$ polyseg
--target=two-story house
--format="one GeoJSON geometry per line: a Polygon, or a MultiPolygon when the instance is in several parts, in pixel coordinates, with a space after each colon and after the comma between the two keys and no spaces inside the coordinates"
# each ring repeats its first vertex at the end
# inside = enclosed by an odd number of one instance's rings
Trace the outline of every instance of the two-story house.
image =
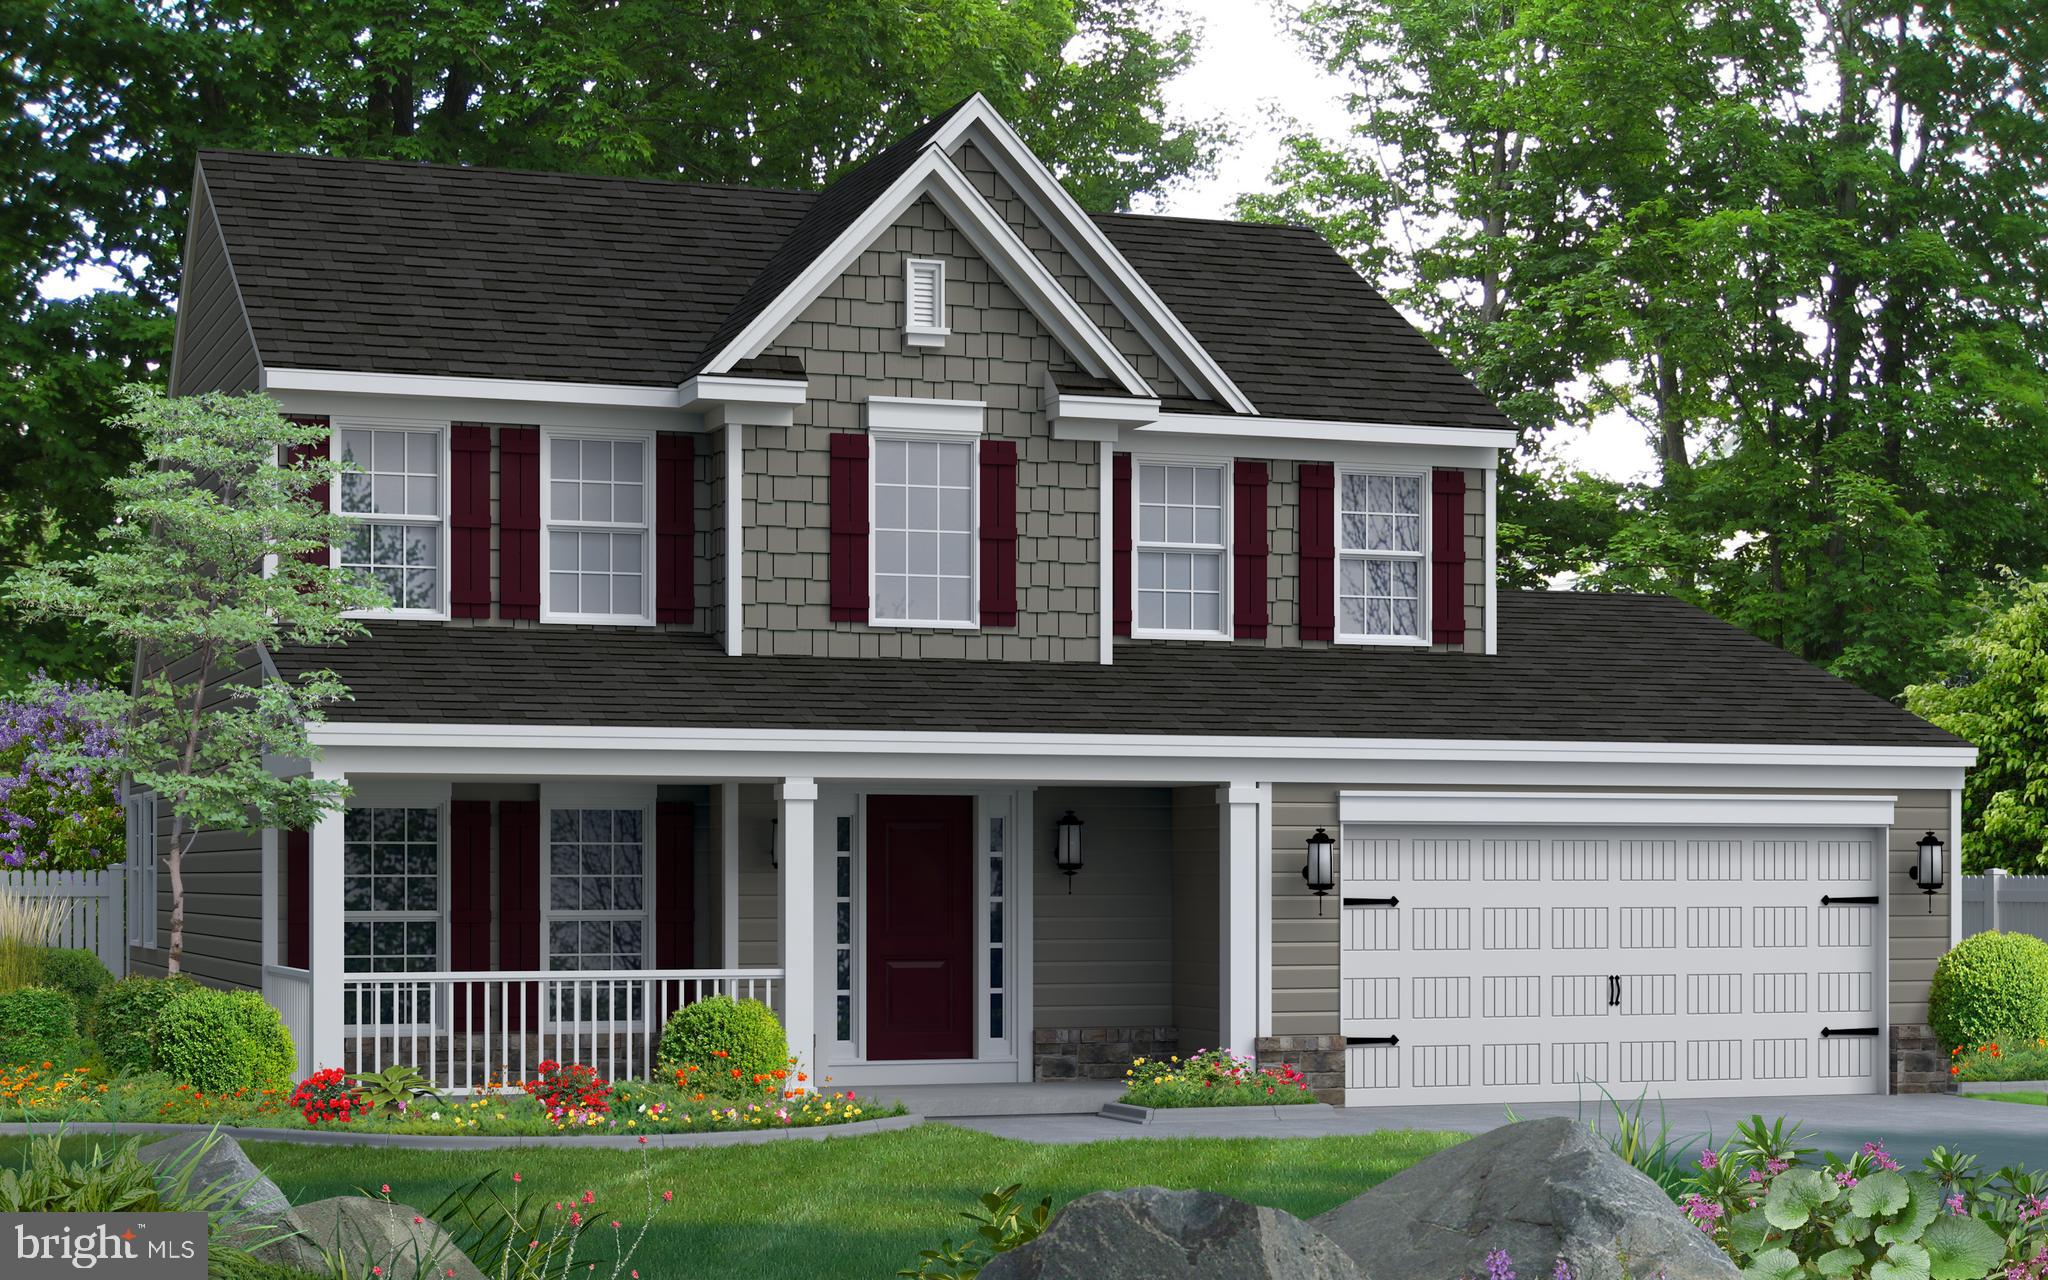
{"type": "MultiPolygon", "coordinates": [[[[1349,1103],[1574,1098],[1596,1086],[1671,1096],[1882,1091],[1923,1030],[1930,968],[1957,928],[1952,897],[1924,897],[1910,874],[1925,832],[1955,851],[1966,744],[1691,607],[1660,597],[1502,591],[1496,584],[1495,474],[1514,436],[1502,415],[1319,237],[1300,228],[1086,212],[980,98],[924,125],[821,193],[211,151],[196,173],[171,389],[260,390],[331,429],[327,447],[356,468],[323,497],[356,530],[329,554],[386,586],[391,602],[343,649],[262,655],[283,674],[331,666],[354,692],[317,731],[319,772],[352,785],[350,807],[309,831],[213,838],[191,860],[187,969],[204,980],[261,989],[288,1014],[308,1066],[413,1062],[458,1089],[553,1056],[636,1073],[665,1012],[713,990],[770,1000],[808,1068],[850,1084],[1119,1075],[1129,1054],[1217,1046],[1308,1063],[1349,1103]]],[[[157,923],[142,920],[134,958],[161,967],[157,923]]]]}

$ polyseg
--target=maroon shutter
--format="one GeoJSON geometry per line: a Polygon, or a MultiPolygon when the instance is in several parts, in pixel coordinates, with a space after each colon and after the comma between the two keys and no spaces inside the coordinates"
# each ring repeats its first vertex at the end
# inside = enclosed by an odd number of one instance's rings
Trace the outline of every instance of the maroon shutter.
{"type": "Polygon", "coordinates": [[[1433,643],[1462,644],[1464,640],[1463,584],[1465,555],[1464,510],[1466,485],[1464,473],[1457,469],[1436,469],[1433,473],[1432,500],[1431,610],[1433,643]]]}
{"type": "Polygon", "coordinates": [[[1013,627],[1017,625],[1017,451],[1015,441],[987,440],[980,444],[980,519],[981,625],[985,627],[1013,627]]]}
{"type": "MultiPolygon", "coordinates": [[[[503,801],[499,803],[498,968],[502,971],[534,971],[541,968],[540,945],[541,840],[539,804],[535,801],[503,801]]],[[[502,1013],[508,1029],[516,1033],[537,1030],[539,984],[527,984],[523,1018],[514,1004],[502,1013]]]]}
{"type": "Polygon", "coordinates": [[[1332,641],[1335,633],[1335,553],[1334,466],[1326,463],[1304,463],[1299,467],[1300,605],[1300,627],[1302,640],[1332,641]]]}
{"type": "Polygon", "coordinates": [[[1267,567],[1269,518],[1267,505],[1268,471],[1265,462],[1239,460],[1233,465],[1235,506],[1234,519],[1234,635],[1242,639],[1265,639],[1269,628],[1267,567]]]}
{"type": "Polygon", "coordinates": [[[286,881],[283,962],[286,967],[304,969],[310,968],[310,838],[306,831],[287,831],[286,837],[285,877],[286,881]]]}
{"type": "Polygon", "coordinates": [[[655,920],[655,964],[662,969],[687,969],[695,966],[694,933],[694,808],[685,802],[658,802],[656,815],[655,920]]]}
{"type": "Polygon", "coordinates": [[[655,481],[655,589],[657,622],[687,624],[694,618],[694,439],[681,433],[659,433],[656,438],[655,481]]]}
{"type": "Polygon", "coordinates": [[[869,521],[868,496],[869,438],[859,433],[834,433],[830,438],[829,485],[830,515],[830,616],[833,621],[867,622],[868,618],[869,521]]]}
{"type": "MultiPolygon", "coordinates": [[[[307,459],[326,459],[331,457],[331,436],[311,443],[288,446],[285,465],[295,468],[301,466],[307,459]]],[[[331,510],[330,485],[324,480],[308,488],[306,496],[309,503],[323,513],[331,510]]],[[[302,553],[299,558],[307,564],[323,567],[330,563],[328,548],[324,546],[302,553]]],[[[289,421],[302,426],[330,427],[330,421],[326,416],[310,415],[285,415],[289,421]]]]}
{"type": "Polygon", "coordinates": [[[1132,557],[1134,528],[1132,514],[1132,473],[1131,454],[1119,453],[1114,455],[1112,472],[1113,494],[1113,533],[1114,635],[1128,637],[1132,632],[1132,557]]]}
{"type": "MultiPolygon", "coordinates": [[[[458,972],[486,972],[491,969],[490,944],[491,908],[491,807],[489,801],[451,801],[450,812],[448,885],[451,899],[448,905],[450,968],[458,972]]],[[[467,1000],[458,988],[452,1001],[456,1030],[465,1030],[471,1022],[482,1025],[488,983],[468,984],[467,1000]]]]}
{"type": "Polygon", "coordinates": [[[538,619],[540,600],[540,563],[539,550],[541,495],[539,430],[532,427],[503,427],[499,429],[500,475],[500,615],[508,619],[538,619]]]}
{"type": "Polygon", "coordinates": [[[450,608],[452,616],[460,618],[484,618],[490,615],[491,601],[489,566],[490,542],[490,435],[488,426],[457,423],[451,427],[450,481],[451,503],[450,516],[451,538],[450,608]]]}

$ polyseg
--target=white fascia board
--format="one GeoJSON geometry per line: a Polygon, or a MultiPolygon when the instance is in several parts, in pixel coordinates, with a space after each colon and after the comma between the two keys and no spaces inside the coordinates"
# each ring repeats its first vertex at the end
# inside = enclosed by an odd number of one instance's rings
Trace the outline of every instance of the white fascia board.
{"type": "Polygon", "coordinates": [[[705,364],[708,373],[727,374],[740,361],[759,355],[835,279],[919,198],[929,196],[1078,362],[1096,376],[1113,377],[1134,394],[1150,394],[1150,388],[1102,331],[1079,307],[939,147],[931,145],[831,245],[814,258],[781,294],[705,364]]]}
{"type": "Polygon", "coordinates": [[[1453,445],[1424,445],[1344,442],[1315,442],[1265,437],[1254,428],[1234,435],[1184,435],[1121,427],[1115,441],[1120,452],[1215,461],[1245,458],[1333,463],[1343,466],[1389,466],[1419,469],[1450,467],[1484,470],[1497,465],[1499,454],[1495,449],[1453,445]]]}
{"type": "Polygon", "coordinates": [[[1046,391],[1046,412],[1054,421],[1066,418],[1141,426],[1158,420],[1160,413],[1159,400],[1153,397],[1122,397],[1063,392],[1055,386],[1046,391]]]}
{"type": "Polygon", "coordinates": [[[1339,811],[1341,822],[1382,825],[1527,826],[1889,827],[1893,822],[1895,795],[1616,793],[1428,791],[1359,791],[1340,794],[1339,811]]]}
{"type": "Polygon", "coordinates": [[[1257,415],[1257,408],[1143,278],[987,100],[977,93],[937,134],[933,142],[950,155],[964,141],[972,141],[1069,252],[1082,262],[1090,276],[1181,380],[1207,389],[1216,399],[1240,414],[1257,415]]]}
{"type": "Polygon", "coordinates": [[[1156,423],[1138,430],[1155,433],[1203,436],[1240,436],[1258,440],[1273,439],[1309,442],[1444,445],[1501,450],[1516,446],[1516,432],[1501,429],[1261,418],[1254,423],[1237,416],[1192,414],[1163,414],[1156,423]]]}
{"type": "Polygon", "coordinates": [[[944,437],[977,438],[983,433],[987,408],[983,401],[886,396],[868,396],[863,403],[863,417],[868,430],[910,435],[928,435],[944,437]]]}
{"type": "Polygon", "coordinates": [[[740,405],[774,406],[791,408],[802,405],[808,397],[808,379],[768,379],[706,374],[699,374],[685,381],[679,389],[679,404],[687,412],[707,412],[717,406],[740,405]]]}
{"type": "Polygon", "coordinates": [[[548,381],[265,367],[261,377],[264,390],[452,399],[478,401],[504,401],[680,411],[684,408],[679,388],[548,381]]]}

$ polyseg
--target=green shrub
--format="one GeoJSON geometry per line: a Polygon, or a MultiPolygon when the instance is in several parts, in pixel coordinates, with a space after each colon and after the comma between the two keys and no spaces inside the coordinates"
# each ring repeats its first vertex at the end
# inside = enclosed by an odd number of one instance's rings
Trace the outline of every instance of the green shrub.
{"type": "Polygon", "coordinates": [[[43,987],[25,987],[0,994],[0,1064],[11,1065],[71,1056],[76,1031],[75,1008],[69,996],[63,992],[43,987]]]}
{"type": "Polygon", "coordinates": [[[38,985],[64,991],[70,996],[74,1004],[78,1026],[84,1029],[100,993],[114,981],[113,975],[93,952],[81,949],[52,948],[42,952],[38,959],[38,985]]]}
{"type": "Polygon", "coordinates": [[[154,1064],[151,1036],[162,1010],[181,994],[197,989],[196,983],[182,976],[159,978],[132,976],[108,985],[100,994],[85,1027],[109,1069],[116,1072],[139,1073],[151,1070],[154,1064]]]}
{"type": "Polygon", "coordinates": [[[786,1036],[773,1011],[757,1000],[737,1000],[721,995],[698,1001],[675,1012],[665,1024],[657,1054],[658,1066],[671,1073],[687,1065],[696,1067],[713,1082],[722,1085],[732,1079],[730,1072],[736,1068],[749,1086],[753,1076],[787,1068],[790,1056],[786,1036]]]}
{"type": "Polygon", "coordinates": [[[1937,962],[1929,995],[1929,1023],[1944,1047],[1974,1047],[1998,1041],[2030,1042],[2048,1033],[2048,944],[2027,934],[1983,933],[1964,939],[1937,962]]]}
{"type": "Polygon", "coordinates": [[[158,1015],[150,1041],[155,1068],[205,1094],[223,1094],[251,1088],[288,1086],[296,1068],[296,1053],[276,1011],[254,992],[223,992],[195,985],[169,1002],[158,1015]]]}

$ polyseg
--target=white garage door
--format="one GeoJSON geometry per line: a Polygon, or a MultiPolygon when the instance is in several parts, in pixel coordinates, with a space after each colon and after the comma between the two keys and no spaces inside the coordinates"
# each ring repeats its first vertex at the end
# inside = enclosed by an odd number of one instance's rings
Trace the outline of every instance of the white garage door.
{"type": "Polygon", "coordinates": [[[1349,1104],[1597,1099],[1602,1088],[1619,1098],[1873,1092],[1884,1089],[1882,831],[1853,828],[1756,829],[1652,826],[1396,826],[1350,822],[1343,827],[1341,994],[1349,1104]]]}

